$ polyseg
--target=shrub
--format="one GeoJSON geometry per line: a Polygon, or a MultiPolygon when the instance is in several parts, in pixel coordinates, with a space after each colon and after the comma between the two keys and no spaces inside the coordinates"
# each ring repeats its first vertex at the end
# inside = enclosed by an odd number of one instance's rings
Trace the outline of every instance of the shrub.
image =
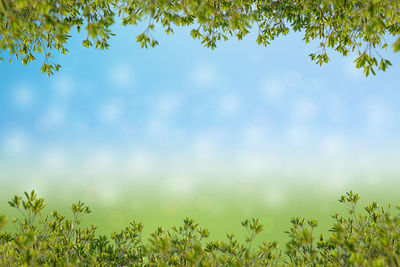
{"type": "Polygon", "coordinates": [[[351,191],[338,200],[348,206],[349,215],[343,217],[336,213],[332,216],[334,221],[329,238],[325,240],[322,235],[318,237],[313,233],[318,223],[314,220],[306,221],[302,218],[293,218],[291,227],[287,232],[290,238],[283,252],[276,242],[265,242],[257,247],[253,243],[255,237],[264,229],[257,219],[242,221],[243,226],[248,232],[248,237],[242,242],[238,241],[233,234],[227,235],[227,241],[207,241],[209,232],[187,217],[181,226],[166,230],[159,228],[152,233],[148,242],[144,242],[142,236],[143,224],[134,221],[122,231],[112,233],[110,238],[103,235],[96,235],[96,226],[82,227],[81,217],[92,211],[83,203],[79,202],[71,206],[73,216],[69,219],[55,211],[47,216],[41,215],[45,205],[43,198],[38,198],[33,190],[30,194],[25,192],[25,200],[16,196],[8,203],[21,213],[21,217],[12,221],[16,228],[15,234],[1,230],[7,222],[5,215],[0,216],[0,262],[2,266],[35,265],[52,265],[56,266],[73,265],[84,266],[88,265],[111,266],[236,266],[279,266],[283,265],[306,266],[399,266],[400,258],[399,236],[400,232],[400,218],[398,213],[392,215],[389,208],[380,208],[375,202],[365,208],[365,212],[361,213],[355,212],[359,196],[351,191]]]}

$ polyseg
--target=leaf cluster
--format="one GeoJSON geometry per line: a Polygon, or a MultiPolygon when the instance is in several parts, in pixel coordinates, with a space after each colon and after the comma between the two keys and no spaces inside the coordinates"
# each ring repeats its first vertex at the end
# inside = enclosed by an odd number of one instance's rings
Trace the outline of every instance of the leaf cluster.
{"type": "MultiPolygon", "coordinates": [[[[256,43],[265,46],[281,35],[287,35],[291,30],[303,32],[305,44],[315,40],[320,41],[318,51],[309,55],[311,59],[320,65],[329,62],[328,50],[333,50],[346,57],[350,52],[357,52],[356,67],[363,69],[366,76],[378,69],[384,71],[391,65],[390,61],[382,57],[379,52],[387,49],[389,45],[385,38],[389,36],[397,37],[400,32],[400,2],[391,0],[296,0],[290,1],[266,0],[123,0],[0,0],[0,51],[8,51],[11,56],[10,62],[14,58],[26,64],[36,59],[36,53],[42,53],[46,56],[41,71],[49,75],[59,70],[60,66],[52,61],[52,52],[56,50],[64,54],[68,51],[66,45],[73,29],[79,32],[84,29],[87,37],[81,43],[86,47],[93,46],[98,49],[107,49],[109,45],[108,41],[113,34],[110,28],[118,17],[124,26],[130,25],[137,26],[140,22],[145,25],[144,31],[137,36],[136,41],[144,48],[157,46],[158,42],[153,35],[157,27],[162,28],[168,34],[173,33],[175,27],[191,27],[190,33],[193,38],[199,39],[204,46],[214,49],[219,41],[234,37],[240,40],[254,28],[258,32],[256,43]]],[[[400,51],[400,37],[392,45],[394,52],[400,51]]]]}
{"type": "Polygon", "coordinates": [[[215,266],[376,266],[398,266],[400,258],[400,214],[391,215],[389,208],[380,208],[375,202],[365,208],[363,213],[355,211],[359,196],[351,191],[338,200],[348,206],[349,216],[343,217],[336,213],[332,216],[334,221],[329,238],[325,240],[322,235],[318,237],[313,233],[318,224],[314,219],[306,222],[304,218],[293,218],[291,227],[287,232],[290,238],[286,245],[286,250],[281,250],[276,242],[265,242],[258,246],[254,245],[254,240],[264,227],[255,219],[242,221],[242,225],[248,233],[245,241],[239,241],[234,234],[227,234],[227,241],[207,241],[210,234],[208,230],[199,226],[194,220],[186,218],[181,226],[166,230],[161,227],[157,228],[146,242],[142,238],[143,224],[133,221],[122,231],[112,233],[110,238],[103,235],[97,235],[95,226],[82,227],[80,218],[91,211],[84,203],[79,202],[71,206],[72,218],[68,218],[55,211],[46,216],[40,214],[45,206],[43,199],[38,199],[32,190],[31,194],[25,193],[26,201],[16,195],[8,204],[21,212],[21,217],[12,221],[16,230],[13,234],[1,230],[7,222],[6,215],[0,216],[0,265],[5,266],[29,266],[33,265],[54,266],[70,265],[75,266],[215,266]]]}
{"type": "Polygon", "coordinates": [[[376,201],[364,208],[364,214],[356,210],[359,199],[359,195],[350,191],[338,200],[348,207],[348,216],[344,217],[336,213],[332,216],[334,222],[328,239],[324,239],[322,235],[316,237],[313,232],[318,223],[314,220],[306,221],[301,218],[296,218],[292,219],[292,227],[287,232],[291,238],[287,245],[287,254],[291,263],[297,266],[311,265],[312,266],[399,266],[400,260],[400,218],[399,213],[391,214],[390,209],[390,204],[387,208],[379,207],[376,201]]]}

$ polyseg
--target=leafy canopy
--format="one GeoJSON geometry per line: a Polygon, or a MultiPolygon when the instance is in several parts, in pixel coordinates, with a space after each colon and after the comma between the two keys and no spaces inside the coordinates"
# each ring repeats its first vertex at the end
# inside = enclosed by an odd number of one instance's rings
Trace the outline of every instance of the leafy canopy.
{"type": "Polygon", "coordinates": [[[318,50],[309,57],[319,65],[329,62],[328,49],[334,50],[346,57],[351,52],[357,52],[358,56],[355,61],[356,67],[364,70],[365,75],[374,74],[376,68],[385,71],[391,63],[379,54],[380,50],[385,50],[391,45],[395,52],[400,51],[400,39],[389,45],[385,38],[389,36],[397,37],[400,32],[400,1],[388,0],[294,0],[290,1],[272,0],[129,0],[0,0],[0,52],[10,52],[10,61],[15,59],[27,64],[36,59],[37,54],[43,53],[45,57],[41,71],[49,76],[62,67],[52,61],[52,53],[56,50],[65,55],[68,51],[66,46],[72,30],[85,31],[86,37],[81,44],[86,47],[94,47],[101,50],[109,47],[108,41],[113,34],[110,29],[118,16],[124,25],[138,25],[141,21],[147,26],[137,39],[142,47],[153,47],[159,44],[153,35],[156,27],[163,28],[167,34],[172,33],[175,26],[190,26],[192,38],[198,39],[207,47],[215,49],[217,41],[235,37],[240,40],[254,28],[258,31],[257,43],[266,46],[274,39],[291,31],[299,31],[303,33],[305,43],[315,40],[320,41],[318,50]]]}

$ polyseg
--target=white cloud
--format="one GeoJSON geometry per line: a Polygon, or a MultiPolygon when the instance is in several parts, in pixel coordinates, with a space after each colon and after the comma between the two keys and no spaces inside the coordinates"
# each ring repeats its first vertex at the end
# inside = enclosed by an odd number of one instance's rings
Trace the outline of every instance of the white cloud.
{"type": "Polygon", "coordinates": [[[253,122],[243,128],[241,136],[243,141],[244,141],[244,145],[255,146],[259,146],[265,142],[267,137],[267,135],[270,129],[270,125],[265,122],[259,121],[261,122],[253,122]]]}
{"type": "Polygon", "coordinates": [[[90,174],[97,174],[95,175],[108,174],[116,170],[116,159],[113,152],[111,150],[105,149],[99,149],[99,150],[92,152],[85,161],[84,164],[84,170],[90,174]]]}
{"type": "Polygon", "coordinates": [[[168,115],[159,114],[155,114],[155,115],[149,118],[144,127],[148,134],[152,135],[153,137],[160,141],[167,141],[167,143],[174,140],[180,136],[181,134],[178,128],[176,127],[171,126],[171,121],[174,121],[166,116],[168,115]]]}
{"type": "Polygon", "coordinates": [[[166,130],[164,125],[164,121],[162,119],[158,118],[152,118],[147,122],[146,127],[146,129],[151,135],[156,136],[160,135],[161,133],[165,133],[166,130]]]}
{"type": "Polygon", "coordinates": [[[300,145],[304,144],[308,142],[310,138],[310,131],[306,128],[302,126],[299,126],[295,125],[293,126],[287,130],[286,135],[286,136],[291,143],[295,145],[300,145]]]}
{"type": "Polygon", "coordinates": [[[151,172],[154,168],[154,167],[159,164],[155,164],[155,160],[148,152],[144,151],[137,151],[128,157],[128,159],[125,164],[126,164],[126,171],[127,171],[129,175],[143,174],[151,172]]]}
{"type": "Polygon", "coordinates": [[[328,110],[328,114],[330,119],[335,122],[342,122],[345,118],[346,111],[345,108],[346,108],[344,104],[343,100],[336,96],[330,96],[328,106],[326,107],[328,110]]]}
{"type": "Polygon", "coordinates": [[[388,106],[379,97],[375,96],[370,96],[367,100],[365,105],[366,113],[366,117],[367,123],[368,128],[378,129],[384,126],[390,121],[390,114],[388,106]]]}
{"type": "Polygon", "coordinates": [[[268,166],[267,167],[268,163],[267,157],[263,154],[258,152],[243,152],[245,153],[241,153],[241,155],[238,159],[237,167],[238,165],[240,169],[241,170],[243,171],[247,174],[259,174],[263,172],[268,166]]]}
{"type": "Polygon", "coordinates": [[[100,114],[99,114],[102,121],[108,123],[114,122],[120,119],[125,111],[126,107],[126,103],[127,102],[122,99],[113,99],[107,103],[102,106],[100,110],[100,114]]]}
{"type": "Polygon", "coordinates": [[[303,99],[296,100],[298,101],[294,104],[293,113],[295,119],[300,120],[309,120],[313,119],[317,116],[319,112],[319,108],[317,104],[313,101],[311,99],[307,99],[303,98],[303,99]]]}
{"type": "Polygon", "coordinates": [[[20,155],[26,153],[28,149],[29,145],[29,140],[27,136],[23,131],[17,130],[15,131],[11,131],[7,134],[4,136],[3,143],[5,151],[8,155],[13,155],[11,156],[20,155]]]}
{"type": "Polygon", "coordinates": [[[286,73],[284,79],[285,85],[289,87],[294,87],[298,86],[301,82],[302,80],[302,76],[299,72],[295,71],[290,71],[286,73]]]}
{"type": "Polygon", "coordinates": [[[40,131],[45,131],[54,130],[58,128],[63,125],[66,119],[67,112],[65,108],[57,107],[50,107],[47,112],[36,120],[36,128],[40,131]]]}
{"type": "Polygon", "coordinates": [[[274,100],[280,97],[283,93],[285,89],[285,85],[280,81],[276,79],[272,79],[264,81],[261,87],[261,93],[265,98],[274,100]]]}
{"type": "Polygon", "coordinates": [[[45,170],[54,173],[59,173],[64,171],[67,170],[67,157],[66,152],[64,149],[57,147],[52,147],[54,148],[49,148],[43,152],[42,157],[43,166],[45,170]]]}
{"type": "Polygon", "coordinates": [[[191,75],[190,75],[192,82],[196,87],[201,88],[208,88],[212,86],[217,82],[218,76],[217,72],[215,69],[215,67],[209,64],[198,64],[192,71],[191,75]]]}
{"type": "Polygon", "coordinates": [[[134,72],[132,68],[133,67],[129,65],[124,63],[120,63],[113,66],[113,67],[109,72],[109,78],[113,86],[117,87],[121,89],[133,89],[135,84],[134,72]]]}
{"type": "Polygon", "coordinates": [[[345,146],[343,138],[338,135],[331,135],[323,138],[320,143],[320,149],[322,153],[324,156],[333,157],[343,154],[345,146]]]}
{"type": "Polygon", "coordinates": [[[258,63],[262,62],[262,60],[264,57],[264,55],[259,52],[261,51],[253,51],[250,55],[250,60],[254,63],[258,63]]]}
{"type": "Polygon", "coordinates": [[[170,116],[175,114],[183,105],[184,104],[184,100],[183,95],[178,92],[175,92],[171,93],[165,94],[157,98],[154,104],[153,110],[155,110],[158,115],[164,117],[170,116]]]}
{"type": "Polygon", "coordinates": [[[217,163],[215,161],[220,148],[221,137],[221,133],[216,130],[212,130],[197,134],[193,137],[192,150],[194,157],[195,161],[201,166],[198,167],[209,167],[217,163]]]}
{"type": "Polygon", "coordinates": [[[219,106],[219,111],[222,116],[225,116],[230,117],[236,115],[240,110],[241,106],[241,102],[239,98],[235,95],[225,95],[220,99],[219,106]]]}
{"type": "Polygon", "coordinates": [[[14,89],[13,92],[13,96],[12,94],[13,101],[18,108],[29,108],[33,104],[35,100],[35,96],[34,91],[29,85],[20,85],[14,89]]]}
{"type": "Polygon", "coordinates": [[[53,86],[54,91],[56,96],[58,97],[65,98],[71,95],[75,88],[75,83],[71,77],[65,76],[57,76],[54,81],[53,86]]]}
{"type": "Polygon", "coordinates": [[[301,83],[302,79],[302,75],[299,73],[295,71],[289,71],[283,77],[275,78],[277,77],[271,78],[269,78],[264,80],[261,85],[261,92],[262,96],[266,98],[266,99],[275,100],[280,98],[288,88],[296,87],[297,86],[301,83]]]}

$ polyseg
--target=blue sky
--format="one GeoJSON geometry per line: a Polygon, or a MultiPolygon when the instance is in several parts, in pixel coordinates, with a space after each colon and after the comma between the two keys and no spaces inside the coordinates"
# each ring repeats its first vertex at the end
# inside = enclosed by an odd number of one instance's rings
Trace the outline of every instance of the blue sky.
{"type": "Polygon", "coordinates": [[[162,172],[167,169],[184,169],[187,174],[210,170],[219,171],[223,170],[240,171],[245,174],[262,172],[269,168],[284,169],[295,167],[310,169],[332,168],[360,170],[364,168],[397,169],[400,146],[398,135],[400,128],[399,88],[400,59],[398,54],[384,53],[394,64],[387,72],[366,78],[353,66],[354,57],[342,58],[331,51],[332,61],[321,68],[309,60],[308,56],[317,46],[303,44],[300,34],[291,34],[275,41],[267,48],[256,45],[254,34],[241,41],[220,42],[215,51],[204,48],[199,41],[191,39],[188,29],[176,29],[175,34],[168,36],[159,31],[155,34],[161,46],[151,49],[141,49],[135,41],[138,29],[117,27],[108,52],[83,48],[80,44],[84,36],[74,35],[69,45],[70,53],[66,56],[56,56],[55,61],[63,66],[61,71],[50,78],[40,72],[41,61],[25,66],[3,62],[0,66],[0,153],[2,173],[34,174],[77,173],[77,177],[112,175],[118,178],[121,172],[134,176],[144,172],[162,172]]]}

